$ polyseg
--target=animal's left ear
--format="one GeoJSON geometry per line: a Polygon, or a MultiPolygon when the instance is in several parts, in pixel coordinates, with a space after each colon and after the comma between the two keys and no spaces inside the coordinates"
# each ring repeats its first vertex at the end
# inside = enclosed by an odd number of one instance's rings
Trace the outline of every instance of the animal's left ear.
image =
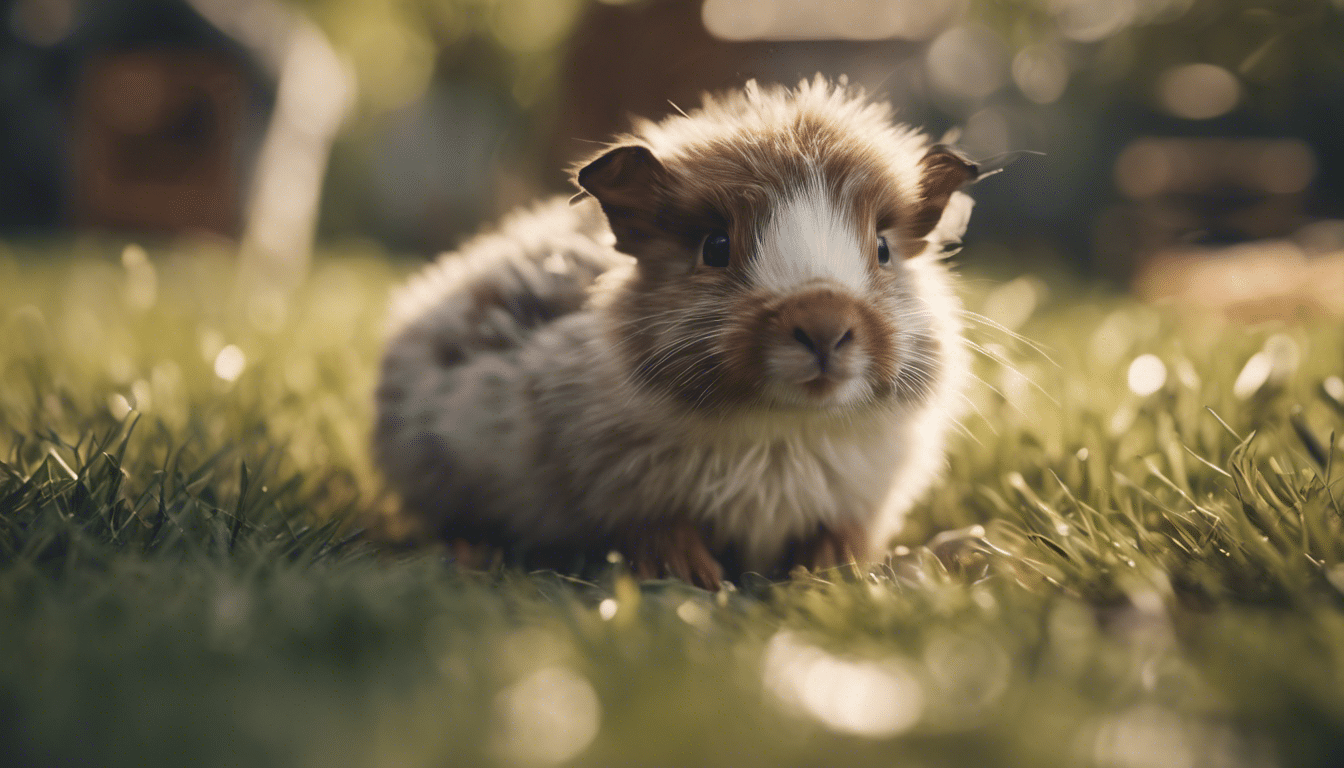
{"type": "Polygon", "coordinates": [[[904,237],[914,241],[927,236],[939,222],[951,197],[965,185],[976,179],[979,174],[977,166],[946,145],[939,144],[932,147],[920,161],[921,178],[919,198],[902,228],[904,237]]]}

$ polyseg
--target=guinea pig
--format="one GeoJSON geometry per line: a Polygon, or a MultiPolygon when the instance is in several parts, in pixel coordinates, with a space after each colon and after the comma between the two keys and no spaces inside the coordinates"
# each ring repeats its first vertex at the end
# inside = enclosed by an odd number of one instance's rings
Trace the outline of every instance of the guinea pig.
{"type": "Polygon", "coordinates": [[[658,122],[642,121],[575,170],[578,195],[520,211],[425,269],[395,295],[376,405],[373,454],[407,514],[443,540],[554,555],[619,552],[641,578],[672,576],[709,589],[746,570],[772,575],[876,559],[943,466],[945,436],[956,419],[968,362],[951,273],[941,257],[964,231],[971,201],[961,189],[978,176],[975,164],[893,119],[890,105],[871,101],[857,88],[818,77],[791,88],[748,85],[658,122]]]}

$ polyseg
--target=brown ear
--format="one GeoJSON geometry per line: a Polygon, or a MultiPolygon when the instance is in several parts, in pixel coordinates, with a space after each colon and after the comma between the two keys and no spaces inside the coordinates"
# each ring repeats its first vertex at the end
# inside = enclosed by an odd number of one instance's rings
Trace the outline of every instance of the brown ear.
{"type": "Polygon", "coordinates": [[[911,239],[923,239],[937,225],[952,194],[978,177],[978,169],[975,164],[967,160],[948,146],[939,144],[932,147],[920,161],[921,176],[920,197],[903,228],[904,237],[911,239]]]}
{"type": "Polygon", "coordinates": [[[576,176],[577,185],[599,202],[622,249],[650,236],[664,196],[666,170],[648,148],[640,145],[627,145],[615,147],[579,170],[576,176]]]}
{"type": "Polygon", "coordinates": [[[638,145],[618,146],[600,156],[578,171],[577,182],[580,187],[599,201],[604,209],[613,208],[647,209],[655,206],[666,172],[662,165],[646,147],[638,145]]]}

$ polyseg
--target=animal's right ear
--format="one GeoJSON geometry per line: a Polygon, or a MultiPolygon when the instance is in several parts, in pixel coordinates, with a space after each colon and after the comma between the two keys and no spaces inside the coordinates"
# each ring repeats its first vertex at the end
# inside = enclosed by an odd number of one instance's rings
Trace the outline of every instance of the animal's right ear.
{"type": "Polygon", "coordinates": [[[667,171],[647,147],[637,145],[627,145],[614,148],[589,163],[577,172],[577,184],[599,201],[605,211],[611,208],[645,210],[656,207],[667,171]]]}
{"type": "Polygon", "coordinates": [[[667,171],[649,149],[640,145],[616,146],[577,171],[576,179],[578,186],[597,200],[606,215],[619,242],[648,235],[656,214],[662,206],[667,171]]]}

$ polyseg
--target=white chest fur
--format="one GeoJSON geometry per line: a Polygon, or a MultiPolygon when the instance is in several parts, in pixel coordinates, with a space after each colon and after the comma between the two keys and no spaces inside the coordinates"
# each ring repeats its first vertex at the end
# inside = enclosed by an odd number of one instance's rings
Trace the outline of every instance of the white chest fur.
{"type": "MultiPolygon", "coordinates": [[[[729,416],[689,415],[675,405],[645,396],[620,377],[611,377],[607,385],[580,398],[583,403],[542,400],[542,411],[556,407],[555,418],[542,417],[556,470],[539,475],[570,487],[564,495],[575,500],[580,516],[616,527],[676,514],[708,525],[716,545],[732,543],[741,549],[747,567],[766,568],[790,542],[814,533],[819,524],[856,523],[866,529],[895,529],[900,520],[885,521],[890,493],[919,461],[909,453],[913,428],[929,426],[929,415],[922,410],[873,409],[836,415],[799,412],[753,412],[729,416]]],[[[941,427],[916,441],[941,460],[941,427]]],[[[591,372],[604,362],[590,357],[571,363],[591,372]]],[[[562,494],[543,492],[539,498],[559,498],[562,494]]],[[[893,511],[903,515],[908,502],[893,511]]],[[[928,480],[918,478],[920,491],[928,480]]]]}
{"type": "Polygon", "coordinates": [[[712,439],[692,435],[687,442],[702,452],[707,483],[687,486],[686,502],[695,515],[712,524],[717,539],[741,543],[747,561],[769,562],[778,556],[789,540],[807,537],[821,525],[856,523],[867,529],[879,514],[885,496],[905,457],[899,447],[909,442],[903,436],[908,421],[893,414],[872,412],[847,423],[790,415],[764,415],[719,426],[722,432],[712,439]]]}

